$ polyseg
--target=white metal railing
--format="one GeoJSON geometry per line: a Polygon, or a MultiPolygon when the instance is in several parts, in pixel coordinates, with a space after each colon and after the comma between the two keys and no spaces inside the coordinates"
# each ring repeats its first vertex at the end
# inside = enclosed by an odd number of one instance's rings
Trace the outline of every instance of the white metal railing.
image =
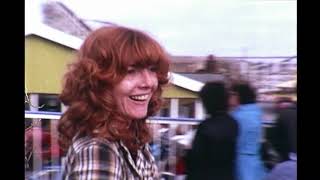
{"type": "MultiPolygon", "coordinates": [[[[178,124],[195,125],[199,124],[202,120],[201,119],[191,118],[178,118],[166,117],[152,116],[148,118],[147,122],[149,123],[168,124],[178,124]]],[[[56,112],[36,111],[25,111],[25,118],[29,118],[31,119],[35,118],[42,119],[56,119],[54,120],[60,119],[60,118],[62,114],[61,112],[56,112]]],[[[263,122],[264,127],[265,126],[271,126],[275,123],[273,121],[265,120],[263,122]]]]}
{"type": "MultiPolygon", "coordinates": [[[[30,123],[37,124],[31,128],[26,128],[26,139],[25,143],[26,151],[26,179],[39,179],[40,175],[42,179],[59,179],[59,172],[63,158],[61,152],[56,150],[59,147],[58,142],[57,121],[60,117],[62,113],[58,112],[28,111],[25,111],[25,121],[30,123]],[[46,119],[49,124],[44,130],[42,127],[44,122],[40,121],[46,119]],[[30,148],[30,136],[32,136],[32,144],[30,148]],[[45,144],[45,140],[49,140],[51,143],[45,144]],[[44,145],[47,149],[42,149],[44,145]],[[46,151],[50,152],[46,155],[45,155],[46,151]]],[[[155,156],[158,167],[163,176],[177,176],[180,174],[176,170],[176,166],[180,159],[184,154],[186,148],[190,146],[196,127],[201,121],[200,119],[188,118],[153,117],[149,117],[147,121],[150,125],[150,127],[153,131],[152,152],[155,156]]],[[[265,127],[270,126],[271,122],[264,122],[265,127]]]]}
{"type": "MultiPolygon", "coordinates": [[[[190,118],[181,118],[163,117],[153,116],[148,118],[147,122],[150,123],[170,124],[186,124],[195,125],[202,121],[200,119],[190,118]]],[[[60,119],[60,116],[63,114],[60,112],[55,112],[37,111],[25,111],[25,118],[29,118],[48,119],[60,119]]]]}

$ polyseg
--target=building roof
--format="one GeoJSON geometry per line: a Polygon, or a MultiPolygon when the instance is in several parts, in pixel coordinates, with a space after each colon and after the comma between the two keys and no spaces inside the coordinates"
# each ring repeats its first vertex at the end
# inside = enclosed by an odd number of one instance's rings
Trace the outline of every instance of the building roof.
{"type": "Polygon", "coordinates": [[[184,76],[197,81],[204,83],[212,81],[224,81],[225,79],[223,75],[219,74],[213,74],[207,73],[201,74],[185,73],[178,73],[182,76],[184,76]]]}
{"type": "Polygon", "coordinates": [[[203,62],[207,60],[207,56],[178,56],[172,55],[169,57],[173,60],[172,61],[179,63],[190,63],[203,62]]]}
{"type": "Polygon", "coordinates": [[[48,40],[52,41],[65,46],[69,47],[73,49],[79,49],[83,41],[83,40],[79,38],[61,31],[60,31],[42,23],[38,23],[40,24],[34,24],[32,27],[26,28],[25,32],[25,36],[34,35],[36,35],[48,40]]]}
{"type": "Polygon", "coordinates": [[[186,76],[183,76],[183,75],[171,72],[170,73],[170,82],[173,83],[173,84],[189,90],[196,92],[201,91],[199,90],[203,87],[204,83],[194,79],[192,79],[186,76]]]}

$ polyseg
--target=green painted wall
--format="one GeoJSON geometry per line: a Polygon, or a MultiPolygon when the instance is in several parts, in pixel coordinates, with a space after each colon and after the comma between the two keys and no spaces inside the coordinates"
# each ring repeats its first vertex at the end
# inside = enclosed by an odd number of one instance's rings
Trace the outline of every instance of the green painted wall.
{"type": "Polygon", "coordinates": [[[191,91],[177,86],[171,85],[167,86],[164,90],[163,95],[164,98],[198,98],[197,94],[196,93],[191,91]]]}
{"type": "Polygon", "coordinates": [[[34,35],[30,35],[25,38],[25,84],[26,92],[31,93],[45,93],[56,94],[60,93],[61,89],[62,81],[63,74],[65,73],[67,63],[71,62],[74,58],[75,53],[73,49],[42,38],[34,35]]]}

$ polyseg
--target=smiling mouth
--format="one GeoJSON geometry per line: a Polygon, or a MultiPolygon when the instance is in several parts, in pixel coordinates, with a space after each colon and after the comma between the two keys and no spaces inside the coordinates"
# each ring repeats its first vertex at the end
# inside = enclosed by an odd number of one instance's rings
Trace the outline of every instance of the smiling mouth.
{"type": "Polygon", "coordinates": [[[148,99],[149,95],[137,95],[133,96],[129,96],[130,98],[131,99],[135,101],[144,101],[148,99]]]}

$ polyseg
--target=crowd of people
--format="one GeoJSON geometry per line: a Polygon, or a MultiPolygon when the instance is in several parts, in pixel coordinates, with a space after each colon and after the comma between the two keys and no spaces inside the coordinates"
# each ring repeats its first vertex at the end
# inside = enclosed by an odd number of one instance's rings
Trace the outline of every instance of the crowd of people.
{"type": "Polygon", "coordinates": [[[191,149],[187,157],[187,179],[221,179],[254,180],[264,179],[271,180],[276,180],[280,179],[291,180],[297,179],[297,107],[295,102],[288,98],[279,98],[275,103],[275,114],[274,125],[263,133],[263,129],[262,125],[263,109],[256,101],[256,96],[254,88],[247,82],[240,82],[232,84],[228,89],[224,82],[208,82],[199,93],[209,117],[200,124],[191,149]],[[272,157],[264,156],[263,151],[274,151],[272,157]],[[264,161],[273,161],[275,162],[271,165],[264,161]],[[269,146],[262,146],[267,142],[269,146]]]}

